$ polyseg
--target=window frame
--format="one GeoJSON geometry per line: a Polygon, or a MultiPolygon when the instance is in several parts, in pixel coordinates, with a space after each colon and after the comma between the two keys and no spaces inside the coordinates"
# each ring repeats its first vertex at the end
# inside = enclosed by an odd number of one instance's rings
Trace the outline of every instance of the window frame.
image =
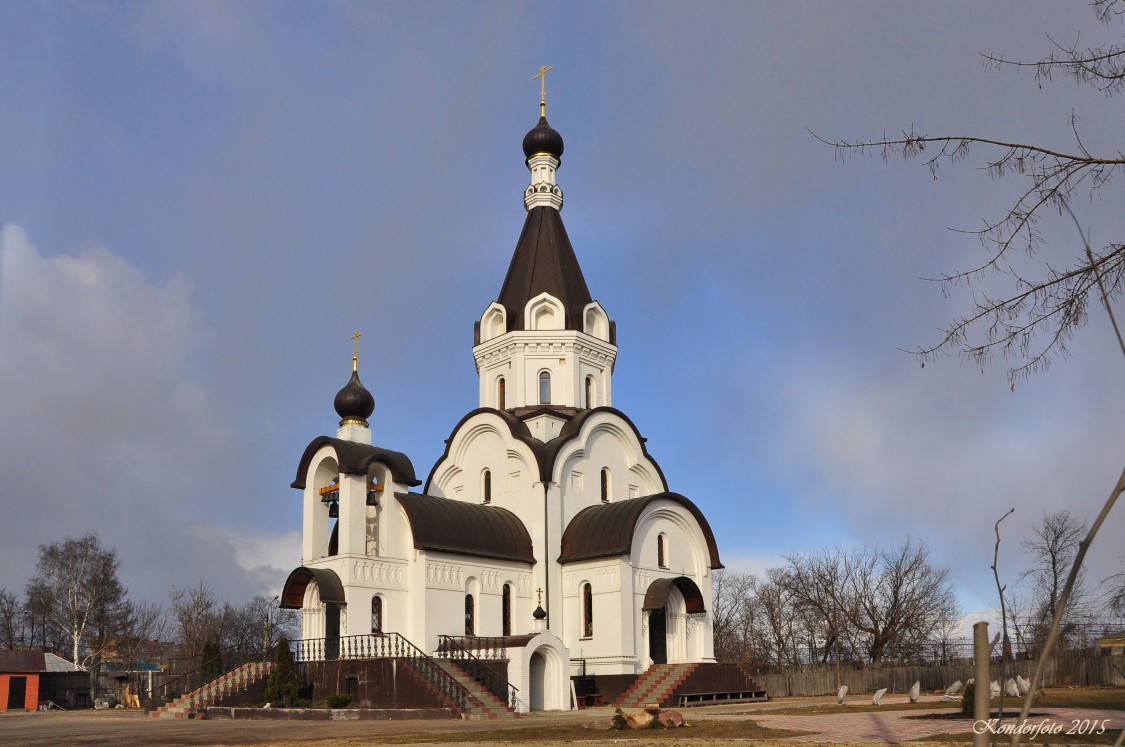
{"type": "Polygon", "coordinates": [[[592,584],[589,582],[585,582],[582,587],[583,623],[583,629],[581,638],[586,639],[592,638],[594,633],[593,604],[592,584]]]}
{"type": "Polygon", "coordinates": [[[538,377],[539,390],[538,391],[538,404],[543,405],[547,405],[552,404],[552,388],[551,373],[549,369],[544,369],[539,372],[538,377]]]}

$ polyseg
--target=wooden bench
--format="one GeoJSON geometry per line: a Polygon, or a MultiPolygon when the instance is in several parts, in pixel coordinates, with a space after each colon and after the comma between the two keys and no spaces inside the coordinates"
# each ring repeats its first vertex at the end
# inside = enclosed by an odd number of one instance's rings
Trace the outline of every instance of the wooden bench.
{"type": "Polygon", "coordinates": [[[695,705],[703,705],[727,703],[741,703],[769,701],[768,691],[729,691],[722,692],[682,693],[678,695],[678,707],[685,707],[695,705]]]}
{"type": "Polygon", "coordinates": [[[605,706],[604,697],[601,693],[590,693],[581,696],[584,708],[605,706]]]}

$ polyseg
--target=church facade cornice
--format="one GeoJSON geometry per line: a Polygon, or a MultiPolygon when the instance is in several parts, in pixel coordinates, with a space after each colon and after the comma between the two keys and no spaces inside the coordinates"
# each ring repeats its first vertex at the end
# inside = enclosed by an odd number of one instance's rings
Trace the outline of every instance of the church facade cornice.
{"type": "Polygon", "coordinates": [[[473,352],[478,372],[483,368],[507,361],[518,355],[543,355],[574,354],[578,359],[601,365],[614,366],[617,352],[616,346],[585,333],[566,330],[550,331],[512,332],[474,347],[473,352]]]}

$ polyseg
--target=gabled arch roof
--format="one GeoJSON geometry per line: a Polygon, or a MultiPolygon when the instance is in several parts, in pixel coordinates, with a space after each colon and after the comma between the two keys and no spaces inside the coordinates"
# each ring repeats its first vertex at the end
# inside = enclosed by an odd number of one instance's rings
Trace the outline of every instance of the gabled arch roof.
{"type": "Polygon", "coordinates": [[[416,549],[431,550],[503,560],[508,560],[535,564],[530,535],[521,520],[511,511],[498,507],[415,493],[396,493],[396,498],[405,511],[409,521],[416,549]]]}
{"type": "Polygon", "coordinates": [[[286,609],[299,609],[303,607],[304,597],[309,581],[315,582],[322,603],[346,604],[342,583],[338,575],[330,569],[316,569],[300,566],[290,573],[283,587],[280,606],[286,609]]]}
{"type": "Polygon", "coordinates": [[[680,576],[673,578],[661,578],[652,582],[646,592],[642,606],[642,610],[659,610],[664,608],[671,588],[675,587],[679,589],[685,600],[685,609],[688,614],[705,612],[704,600],[698,585],[691,579],[685,576],[680,576]]]}
{"type": "Polygon", "coordinates": [[[570,521],[562,536],[559,562],[564,563],[618,555],[627,555],[631,552],[633,538],[639,519],[646,508],[657,500],[669,500],[677,503],[690,512],[698,524],[706,539],[711,569],[722,568],[714,535],[706,519],[696,505],[684,496],[669,491],[657,494],[592,506],[582,510],[570,521]]]}
{"type": "MultiPolygon", "coordinates": [[[[526,445],[534,456],[538,467],[540,482],[547,482],[551,480],[558,455],[564,446],[579,435],[583,424],[593,415],[601,413],[610,413],[620,418],[632,430],[641,446],[642,453],[655,469],[663,486],[667,491],[667,482],[659,465],[647,451],[646,442],[633,422],[622,412],[612,407],[604,406],[577,412],[573,415],[556,411],[561,415],[569,417],[557,437],[545,443],[533,436],[525,422],[510,411],[484,407],[469,412],[458,422],[445,442],[445,451],[435,463],[426,479],[424,489],[428,491],[437,467],[447,460],[453,440],[464,424],[476,415],[488,413],[498,416],[507,426],[512,436],[526,445]]],[[[548,406],[533,409],[533,413],[553,410],[548,406]]]]}
{"type": "Polygon", "coordinates": [[[341,473],[350,474],[366,474],[371,464],[375,462],[381,462],[389,466],[396,479],[412,487],[421,484],[416,477],[412,463],[404,453],[342,439],[325,436],[320,436],[313,440],[306,448],[299,463],[295,479],[291,484],[292,488],[303,489],[306,485],[306,475],[312,459],[320,448],[326,445],[332,446],[336,454],[341,473]]]}

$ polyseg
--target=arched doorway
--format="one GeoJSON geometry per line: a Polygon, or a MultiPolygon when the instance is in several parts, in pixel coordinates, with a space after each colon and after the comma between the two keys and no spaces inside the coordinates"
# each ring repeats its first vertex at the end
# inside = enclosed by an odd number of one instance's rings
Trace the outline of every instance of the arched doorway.
{"type": "Polygon", "coordinates": [[[648,619],[649,639],[649,657],[654,664],[662,664],[667,663],[667,623],[666,610],[662,608],[658,610],[650,610],[648,619]]]}
{"type": "Polygon", "coordinates": [[[302,615],[302,639],[324,638],[324,657],[331,660],[338,657],[343,615],[346,602],[342,584],[337,574],[333,570],[320,568],[312,569],[302,566],[292,571],[284,585],[279,606],[284,609],[301,609],[309,614],[302,615]]]}
{"type": "Polygon", "coordinates": [[[547,667],[546,656],[540,651],[535,651],[531,656],[529,663],[529,707],[531,711],[540,711],[545,710],[545,690],[547,667]]]}
{"type": "Polygon", "coordinates": [[[509,639],[508,679],[518,690],[516,708],[521,713],[537,711],[569,710],[571,706],[569,676],[570,651],[558,637],[548,632],[542,632],[526,638],[519,636],[509,639]]]}
{"type": "Polygon", "coordinates": [[[688,615],[705,615],[702,593],[699,588],[689,577],[681,577],[656,579],[647,589],[641,613],[647,615],[648,641],[648,658],[655,664],[689,662],[688,627],[688,615]]]}

